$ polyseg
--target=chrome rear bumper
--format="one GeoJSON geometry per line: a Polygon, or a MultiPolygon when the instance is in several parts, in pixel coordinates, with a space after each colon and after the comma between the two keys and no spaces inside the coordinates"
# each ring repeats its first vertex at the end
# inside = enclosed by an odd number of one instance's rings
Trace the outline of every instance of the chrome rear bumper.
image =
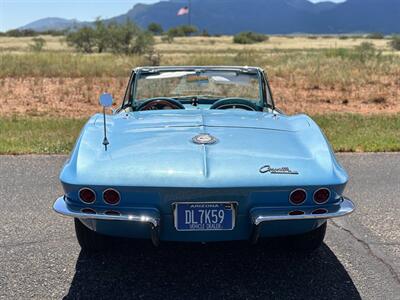
{"type": "Polygon", "coordinates": [[[122,213],[118,215],[109,215],[104,212],[96,211],[96,213],[87,213],[83,212],[78,209],[74,209],[70,206],[68,206],[63,196],[57,199],[54,203],[53,207],[54,211],[60,214],[80,219],[93,219],[98,220],[121,221],[138,222],[143,223],[147,223],[151,225],[151,237],[153,244],[158,245],[159,243],[159,233],[160,215],[158,210],[154,209],[138,210],[140,209],[134,210],[128,214],[122,213]]]}
{"type": "MultiPolygon", "coordinates": [[[[257,243],[260,233],[260,228],[263,222],[283,221],[319,219],[321,220],[345,216],[353,212],[355,207],[352,201],[344,197],[335,204],[307,207],[286,207],[282,208],[270,207],[261,207],[253,208],[250,212],[251,222],[253,225],[252,241],[257,243]],[[303,214],[299,215],[293,215],[289,213],[295,210],[301,210],[303,214]],[[315,209],[325,209],[325,212],[316,214],[315,209]]],[[[53,208],[56,212],[66,216],[82,219],[135,222],[146,223],[151,226],[151,237],[153,244],[158,245],[160,238],[160,214],[158,210],[149,208],[144,209],[133,209],[128,213],[122,213],[115,215],[106,214],[105,211],[100,211],[96,210],[96,213],[86,213],[80,210],[80,208],[72,205],[68,205],[64,197],[59,197],[54,203],[53,208]]]]}
{"type": "Polygon", "coordinates": [[[344,197],[336,204],[328,206],[321,206],[321,209],[327,209],[326,213],[316,214],[312,212],[319,208],[313,207],[312,210],[308,209],[303,210],[299,207],[287,209],[284,211],[273,211],[269,208],[254,208],[251,212],[252,223],[257,226],[263,222],[274,221],[298,220],[311,219],[326,219],[340,217],[347,215],[353,212],[355,208],[354,203],[350,200],[344,197]],[[289,215],[290,211],[294,211],[295,210],[304,211],[304,214],[300,215],[289,215]]]}
{"type": "Polygon", "coordinates": [[[330,205],[322,205],[319,207],[307,207],[304,209],[301,207],[279,209],[263,208],[254,208],[251,212],[251,219],[254,227],[251,239],[253,243],[256,243],[260,234],[260,227],[264,222],[281,221],[304,220],[320,220],[341,217],[351,214],[355,209],[354,203],[348,198],[343,197],[337,203],[330,205]],[[295,215],[290,214],[291,211],[300,211],[304,214],[295,215]],[[320,209],[324,209],[324,213],[314,213],[320,209]]]}

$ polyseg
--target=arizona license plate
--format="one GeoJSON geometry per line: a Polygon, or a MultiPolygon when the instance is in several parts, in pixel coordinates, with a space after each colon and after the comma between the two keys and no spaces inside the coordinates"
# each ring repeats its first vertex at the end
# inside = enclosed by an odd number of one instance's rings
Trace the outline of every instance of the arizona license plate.
{"type": "Polygon", "coordinates": [[[234,229],[235,221],[235,209],[233,203],[176,203],[174,214],[175,216],[175,226],[178,231],[207,231],[230,230],[234,229]]]}

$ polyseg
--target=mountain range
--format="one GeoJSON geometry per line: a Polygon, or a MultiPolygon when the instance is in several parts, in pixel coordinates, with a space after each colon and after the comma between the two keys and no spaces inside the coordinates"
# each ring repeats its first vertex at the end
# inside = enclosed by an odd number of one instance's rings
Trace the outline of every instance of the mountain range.
{"type": "MultiPolygon", "coordinates": [[[[330,34],[380,32],[385,34],[400,33],[400,0],[348,0],[342,3],[326,2],[313,3],[307,0],[192,0],[190,8],[191,14],[191,23],[200,29],[204,29],[213,34],[234,34],[241,31],[251,31],[269,34],[288,34],[293,33],[330,34]]],[[[152,22],[160,23],[164,29],[188,23],[188,16],[177,16],[177,11],[188,4],[188,0],[170,0],[151,4],[137,4],[126,13],[103,21],[108,22],[123,22],[129,19],[135,22],[140,26],[144,28],[152,22]]],[[[54,29],[64,29],[70,27],[87,25],[91,23],[59,18],[45,18],[26,25],[20,29],[33,29],[39,31],[54,29]]]]}

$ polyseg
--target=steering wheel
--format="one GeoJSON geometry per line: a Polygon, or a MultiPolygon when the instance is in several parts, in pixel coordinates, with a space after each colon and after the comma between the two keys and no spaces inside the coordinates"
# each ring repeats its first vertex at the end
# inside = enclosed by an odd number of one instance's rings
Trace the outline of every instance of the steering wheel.
{"type": "Polygon", "coordinates": [[[211,109],[241,109],[251,111],[259,111],[262,109],[254,103],[248,100],[237,98],[224,98],[226,99],[221,99],[215,102],[210,108],[211,109]]]}
{"type": "Polygon", "coordinates": [[[155,110],[176,109],[185,109],[183,105],[178,101],[174,99],[168,98],[152,98],[154,99],[149,99],[145,101],[138,106],[137,111],[155,110]]]}

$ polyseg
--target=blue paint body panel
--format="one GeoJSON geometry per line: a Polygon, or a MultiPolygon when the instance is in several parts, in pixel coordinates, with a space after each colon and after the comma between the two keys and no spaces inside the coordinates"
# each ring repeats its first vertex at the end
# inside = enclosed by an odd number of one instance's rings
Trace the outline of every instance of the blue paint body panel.
{"type": "MultiPolygon", "coordinates": [[[[183,110],[131,112],[107,116],[108,150],[104,151],[102,115],[93,115],[84,127],[68,160],[61,171],[60,177],[69,205],[80,208],[90,208],[101,211],[110,209],[124,213],[154,209],[160,216],[160,239],[174,241],[217,241],[249,239],[253,228],[249,212],[256,208],[285,209],[299,209],[288,202],[289,195],[295,188],[303,188],[307,193],[307,199],[301,209],[314,209],[319,207],[312,201],[313,194],[319,187],[328,187],[331,193],[327,206],[340,200],[349,176],[337,161],[326,138],[313,120],[305,115],[289,116],[267,112],[255,112],[240,110],[211,110],[200,108],[183,110]],[[174,222],[174,203],[193,202],[237,203],[234,229],[230,231],[177,231],[174,222]],[[121,197],[120,204],[111,207],[102,200],[102,192],[109,187],[119,190],[121,197]],[[89,187],[96,192],[96,202],[85,205],[79,200],[78,192],[81,187],[89,187]],[[282,174],[260,173],[260,168],[266,164],[274,168],[288,167],[299,174],[282,174]],[[216,143],[208,145],[193,144],[192,138],[201,133],[208,133],[217,139],[216,143]]],[[[103,234],[136,238],[149,238],[151,229],[148,225],[123,221],[97,220],[86,220],[82,222],[92,229],[103,234]]],[[[292,220],[269,222],[261,225],[260,235],[265,237],[298,234],[310,231],[323,224],[324,220],[292,220]]]]}

